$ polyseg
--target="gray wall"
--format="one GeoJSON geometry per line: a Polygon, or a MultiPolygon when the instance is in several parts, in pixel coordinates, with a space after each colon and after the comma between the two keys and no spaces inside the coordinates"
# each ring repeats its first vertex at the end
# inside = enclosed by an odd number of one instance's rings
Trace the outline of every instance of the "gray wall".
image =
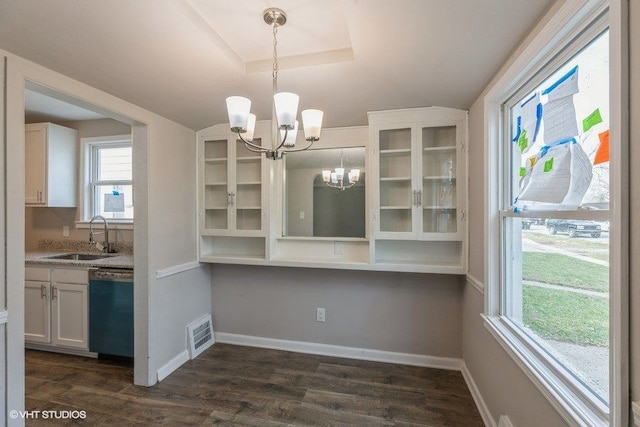
{"type": "MultiPolygon", "coordinates": [[[[630,229],[631,277],[630,310],[631,314],[630,331],[631,357],[630,361],[631,367],[631,396],[634,401],[640,400],[640,308],[637,304],[640,300],[640,263],[638,263],[638,254],[640,254],[640,172],[637,167],[630,167],[631,181],[630,198],[631,220],[630,229]]],[[[630,108],[631,128],[631,139],[630,143],[631,151],[630,161],[631,165],[638,165],[640,161],[640,127],[639,123],[640,113],[640,1],[630,1],[630,60],[631,88],[630,92],[631,102],[630,108]]]]}
{"type": "Polygon", "coordinates": [[[291,236],[313,236],[313,180],[318,171],[317,169],[292,169],[287,171],[287,196],[287,226],[286,235],[291,236]],[[304,212],[304,218],[300,220],[300,212],[304,212]]]}
{"type": "Polygon", "coordinates": [[[273,267],[220,265],[216,264],[212,266],[213,277],[212,302],[215,331],[270,338],[433,356],[460,358],[462,354],[462,277],[439,275],[273,267]],[[315,322],[315,307],[324,307],[326,311],[326,323],[315,322]]]}

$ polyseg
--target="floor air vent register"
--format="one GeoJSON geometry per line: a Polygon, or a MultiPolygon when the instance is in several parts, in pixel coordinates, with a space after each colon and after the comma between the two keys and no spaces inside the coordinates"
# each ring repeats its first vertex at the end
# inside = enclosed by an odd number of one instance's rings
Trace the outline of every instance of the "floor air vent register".
{"type": "Polygon", "coordinates": [[[214,339],[212,325],[211,315],[206,315],[187,326],[187,332],[189,344],[190,359],[193,359],[212,345],[214,344],[214,339]]]}

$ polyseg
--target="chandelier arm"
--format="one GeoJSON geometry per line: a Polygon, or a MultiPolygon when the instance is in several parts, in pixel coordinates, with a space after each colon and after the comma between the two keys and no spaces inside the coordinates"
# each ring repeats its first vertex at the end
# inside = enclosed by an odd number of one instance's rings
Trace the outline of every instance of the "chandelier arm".
{"type": "MultiPolygon", "coordinates": [[[[277,151],[281,149],[283,146],[287,138],[288,134],[288,128],[285,128],[285,133],[283,139],[282,137],[282,142],[279,144],[275,150],[277,151]]],[[[278,133],[277,131],[276,134],[278,133]]]]}
{"type": "Polygon", "coordinates": [[[329,183],[325,183],[328,187],[337,189],[341,190],[345,190],[350,188],[354,186],[357,183],[352,183],[348,185],[338,185],[327,182],[329,183]]]}
{"type": "Polygon", "coordinates": [[[269,151],[269,150],[265,148],[252,143],[246,140],[242,137],[241,133],[236,133],[239,138],[245,145],[248,150],[254,152],[263,153],[269,151]]]}
{"type": "Polygon", "coordinates": [[[312,146],[315,141],[311,141],[306,147],[302,148],[293,149],[289,149],[281,150],[286,153],[293,152],[303,151],[306,150],[312,146]]]}

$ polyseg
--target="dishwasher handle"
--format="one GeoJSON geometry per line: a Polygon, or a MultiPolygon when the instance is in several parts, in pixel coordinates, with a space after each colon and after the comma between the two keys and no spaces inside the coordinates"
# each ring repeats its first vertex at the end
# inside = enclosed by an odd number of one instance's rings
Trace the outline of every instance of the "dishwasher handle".
{"type": "Polygon", "coordinates": [[[103,268],[99,268],[90,271],[89,278],[97,280],[118,281],[128,281],[128,282],[133,280],[133,269],[123,269],[103,268]]]}

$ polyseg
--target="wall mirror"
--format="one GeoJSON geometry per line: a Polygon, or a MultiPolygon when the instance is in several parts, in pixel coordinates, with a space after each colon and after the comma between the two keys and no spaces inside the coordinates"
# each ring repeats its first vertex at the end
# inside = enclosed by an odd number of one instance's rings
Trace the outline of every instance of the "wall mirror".
{"type": "Polygon", "coordinates": [[[333,237],[366,238],[365,217],[365,147],[346,147],[340,148],[314,149],[298,152],[288,153],[285,158],[283,210],[283,235],[294,237],[333,237]]]}

